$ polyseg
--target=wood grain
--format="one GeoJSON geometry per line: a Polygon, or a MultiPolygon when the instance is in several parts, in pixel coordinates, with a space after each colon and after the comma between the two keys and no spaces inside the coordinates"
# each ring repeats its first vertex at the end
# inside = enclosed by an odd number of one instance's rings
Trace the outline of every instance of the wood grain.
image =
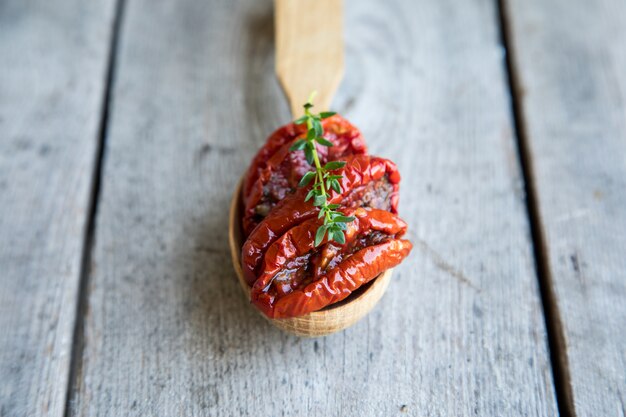
{"type": "Polygon", "coordinates": [[[306,415],[376,416],[411,415],[551,416],[557,414],[515,147],[494,3],[486,1],[353,1],[346,4],[347,75],[333,106],[362,128],[372,151],[397,161],[404,177],[401,213],[411,226],[410,237],[418,246],[409,259],[395,270],[389,290],[372,314],[344,332],[314,341],[287,335],[267,324],[244,300],[229,261],[227,230],[228,201],[247,163],[270,131],[291,118],[274,75],[272,3],[258,0],[231,2],[129,0],[123,25],[117,73],[88,291],[82,354],[72,395],[71,415],[301,416],[306,415]]]}
{"type": "Polygon", "coordinates": [[[0,4],[0,408],[0,416],[63,416],[65,406],[84,240],[92,188],[94,161],[96,156],[115,1],[84,2],[71,0],[33,1],[26,2],[8,0],[0,4]]]}
{"type": "Polygon", "coordinates": [[[547,275],[551,282],[560,319],[564,348],[561,354],[567,361],[568,379],[561,382],[573,397],[573,412],[578,416],[610,416],[626,414],[626,203],[626,3],[616,0],[587,1],[532,0],[523,2],[507,1],[508,20],[516,66],[520,108],[537,200],[538,215],[545,248],[547,275]]]}
{"type": "Polygon", "coordinates": [[[314,102],[317,111],[328,110],[344,72],[343,0],[275,0],[276,50],[276,73],[288,99],[293,117],[297,119],[302,113],[302,107],[313,91],[317,92],[314,102]]]}

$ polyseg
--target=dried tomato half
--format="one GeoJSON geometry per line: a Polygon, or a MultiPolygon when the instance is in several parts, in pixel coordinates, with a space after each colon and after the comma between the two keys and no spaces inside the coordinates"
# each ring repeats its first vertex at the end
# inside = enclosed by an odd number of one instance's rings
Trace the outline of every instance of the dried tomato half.
{"type": "MultiPolygon", "coordinates": [[[[387,159],[362,155],[346,158],[346,166],[334,172],[342,177],[340,181],[342,193],[330,190],[328,201],[332,204],[339,203],[348,208],[365,206],[397,213],[398,198],[400,175],[395,164],[387,159]]],[[[249,235],[242,248],[242,267],[246,281],[251,287],[256,279],[266,249],[289,229],[317,214],[319,210],[311,200],[305,202],[305,197],[311,186],[298,189],[277,204],[274,208],[249,235]]]]}
{"type": "MultiPolygon", "coordinates": [[[[307,172],[314,169],[306,160],[303,151],[296,151],[290,152],[289,148],[295,140],[304,136],[306,132],[306,126],[291,123],[278,129],[269,137],[265,146],[261,148],[253,160],[244,180],[243,191],[244,212],[242,220],[244,235],[248,235],[254,228],[272,209],[279,202],[295,190],[300,179],[307,172]]],[[[332,142],[334,146],[328,147],[317,145],[317,151],[322,165],[329,161],[341,159],[351,155],[366,154],[367,150],[364,140],[359,130],[338,114],[323,120],[324,138],[332,142]]]]}
{"type": "Polygon", "coordinates": [[[266,252],[261,273],[252,288],[251,301],[266,315],[271,318],[282,318],[300,316],[320,309],[344,299],[362,285],[370,281],[384,271],[397,265],[408,255],[413,247],[409,241],[400,238],[406,232],[407,224],[391,212],[374,209],[358,208],[342,210],[346,215],[357,217],[354,221],[348,224],[345,231],[346,241],[341,245],[333,241],[324,240],[318,248],[314,247],[314,239],[317,228],[323,223],[322,219],[312,218],[292,228],[272,244],[266,252]]]}

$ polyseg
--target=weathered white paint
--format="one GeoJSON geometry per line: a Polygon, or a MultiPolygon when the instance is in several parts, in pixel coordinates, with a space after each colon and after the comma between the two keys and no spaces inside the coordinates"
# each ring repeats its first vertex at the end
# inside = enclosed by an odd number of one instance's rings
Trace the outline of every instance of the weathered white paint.
{"type": "Polygon", "coordinates": [[[547,260],[562,325],[570,379],[569,383],[576,416],[613,416],[626,414],[626,103],[626,3],[618,0],[582,1],[548,0],[512,1],[507,1],[518,80],[522,94],[521,102],[534,176],[533,181],[538,197],[538,211],[547,248],[547,260]]]}
{"type": "Polygon", "coordinates": [[[88,2],[73,0],[32,1],[8,0],[0,3],[0,416],[49,416],[60,417],[64,414],[84,240],[102,108],[115,2],[111,0],[88,2]]]}

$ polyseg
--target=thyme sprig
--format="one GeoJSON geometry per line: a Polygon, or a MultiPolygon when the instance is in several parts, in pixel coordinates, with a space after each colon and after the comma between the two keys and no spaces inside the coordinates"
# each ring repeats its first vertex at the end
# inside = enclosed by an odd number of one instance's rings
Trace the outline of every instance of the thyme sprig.
{"type": "Polygon", "coordinates": [[[329,161],[323,167],[320,162],[315,143],[331,148],[334,144],[323,137],[324,132],[321,121],[336,114],[335,112],[322,112],[318,114],[312,113],[313,104],[312,103],[315,93],[314,91],[309,98],[308,102],[304,104],[304,115],[293,122],[298,125],[306,123],[307,129],[306,137],[297,141],[290,147],[290,151],[303,150],[308,163],[315,166],[315,171],[307,172],[301,179],[298,186],[305,187],[314,179],[314,184],[306,196],[305,201],[313,199],[313,205],[320,208],[318,219],[324,217],[324,223],[317,229],[315,237],[315,246],[319,246],[327,233],[329,241],[333,240],[340,244],[345,244],[345,233],[347,223],[352,222],[355,218],[351,216],[346,216],[336,210],[341,206],[337,204],[329,204],[328,199],[328,192],[332,189],[338,193],[342,191],[340,180],[343,175],[334,175],[329,172],[344,167],[347,162],[341,161],[329,161]]]}

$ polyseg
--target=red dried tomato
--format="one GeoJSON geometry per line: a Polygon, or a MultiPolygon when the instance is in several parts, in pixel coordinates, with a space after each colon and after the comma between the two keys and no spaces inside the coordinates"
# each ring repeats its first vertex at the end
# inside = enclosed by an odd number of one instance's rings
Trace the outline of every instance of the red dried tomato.
{"type": "MultiPolygon", "coordinates": [[[[343,175],[340,181],[342,192],[330,191],[328,200],[331,204],[340,203],[345,207],[359,207],[363,206],[386,210],[397,213],[398,198],[400,175],[395,164],[387,159],[362,155],[358,155],[347,158],[345,167],[335,172],[339,175],[343,175]]],[[[263,255],[268,247],[289,229],[317,214],[319,209],[313,206],[311,199],[305,203],[304,199],[311,186],[299,189],[278,203],[265,219],[252,231],[242,248],[242,267],[245,278],[249,285],[253,284],[257,277],[256,273],[260,267],[263,255]]]]}
{"type": "Polygon", "coordinates": [[[345,231],[346,241],[341,245],[335,242],[323,241],[321,246],[315,248],[314,241],[317,228],[323,223],[322,219],[312,218],[292,228],[272,244],[266,252],[261,272],[252,289],[251,300],[264,314],[271,318],[282,318],[299,316],[317,310],[344,299],[362,285],[370,281],[384,271],[397,265],[408,255],[412,247],[410,242],[399,238],[406,232],[407,224],[389,211],[359,208],[341,210],[347,215],[356,216],[355,221],[348,223],[345,231]]]}
{"type": "MultiPolygon", "coordinates": [[[[290,152],[289,149],[295,140],[305,135],[306,131],[306,125],[296,125],[292,123],[278,129],[269,137],[265,146],[261,148],[253,160],[244,180],[243,191],[244,213],[242,221],[244,235],[248,235],[260,221],[271,211],[273,207],[287,195],[293,192],[302,176],[314,168],[306,161],[303,151],[290,152]]],[[[322,121],[324,132],[324,138],[332,142],[334,146],[328,147],[317,145],[317,151],[322,165],[328,161],[341,159],[351,155],[366,154],[367,150],[365,143],[359,130],[338,114],[322,121]]]]}

